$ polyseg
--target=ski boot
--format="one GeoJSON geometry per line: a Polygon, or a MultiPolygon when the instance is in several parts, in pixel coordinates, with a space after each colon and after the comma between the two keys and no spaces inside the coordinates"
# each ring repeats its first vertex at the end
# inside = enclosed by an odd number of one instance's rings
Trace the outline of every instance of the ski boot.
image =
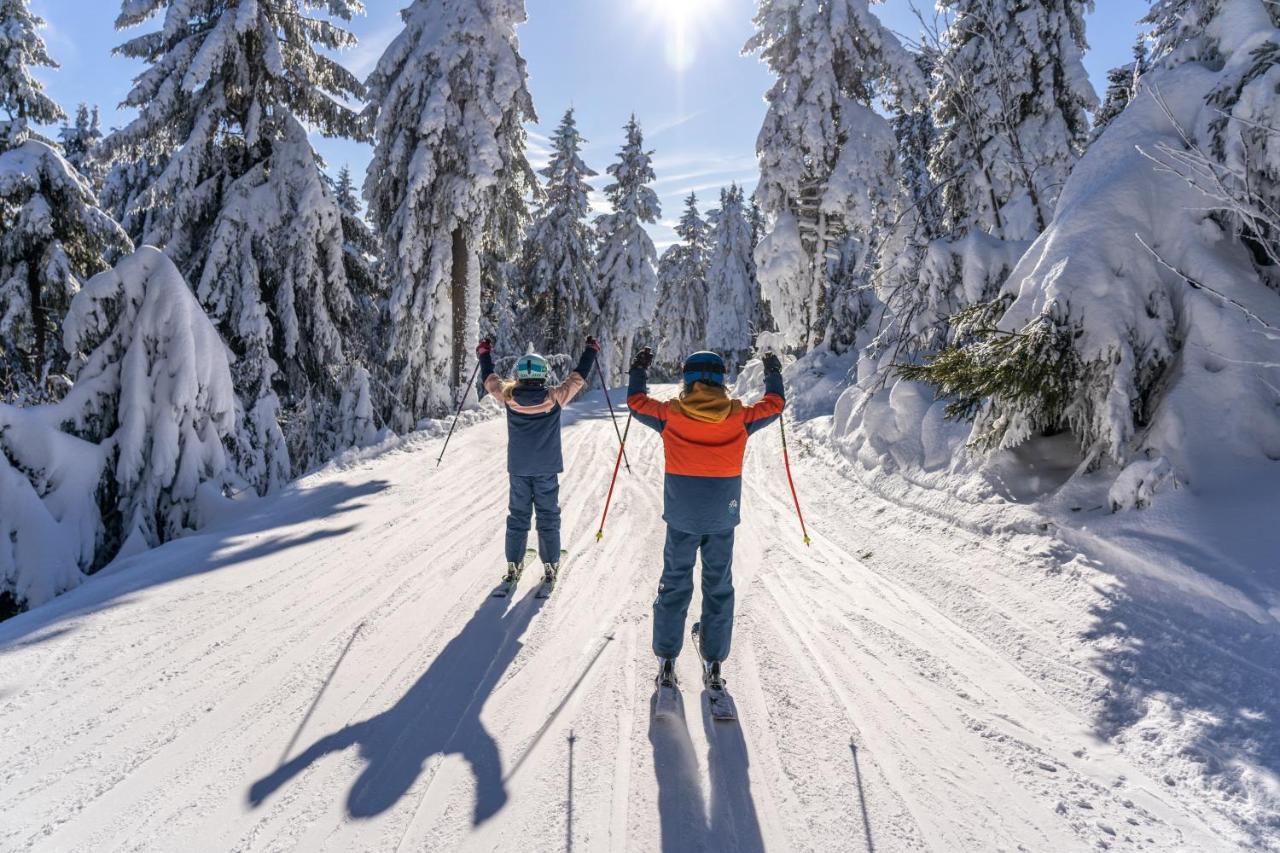
{"type": "Polygon", "coordinates": [[[548,598],[554,589],[560,568],[559,564],[546,563],[544,566],[544,573],[541,586],[537,594],[537,598],[548,598]]]}
{"type": "Polygon", "coordinates": [[[674,658],[659,658],[659,670],[655,678],[656,688],[653,709],[654,716],[658,719],[674,719],[682,716],[680,695],[674,658]]]}
{"type": "Polygon", "coordinates": [[[659,671],[655,679],[655,685],[659,688],[676,688],[678,685],[678,679],[674,668],[675,664],[675,658],[659,658],[659,671]]]}
{"type": "Polygon", "coordinates": [[[721,673],[721,662],[707,659],[702,652],[700,623],[694,623],[691,634],[703,665],[703,681],[709,708],[714,719],[725,721],[735,720],[737,716],[736,706],[726,688],[726,683],[721,673]]]}

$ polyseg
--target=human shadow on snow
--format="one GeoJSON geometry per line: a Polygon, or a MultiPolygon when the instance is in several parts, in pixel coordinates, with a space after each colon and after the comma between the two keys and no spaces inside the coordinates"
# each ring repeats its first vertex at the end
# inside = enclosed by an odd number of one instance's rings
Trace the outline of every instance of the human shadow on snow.
{"type": "Polygon", "coordinates": [[[307,488],[291,488],[278,495],[258,499],[233,512],[234,516],[154,549],[113,563],[74,589],[41,606],[0,622],[0,652],[48,640],[75,629],[61,624],[82,615],[114,608],[142,590],[342,536],[354,530],[354,525],[316,529],[293,529],[313,526],[318,518],[331,521],[366,505],[365,499],[390,487],[385,479],[358,483],[331,482],[307,488]]]}
{"type": "Polygon", "coordinates": [[[393,706],[379,714],[326,735],[250,787],[247,798],[254,808],[300,773],[325,756],[357,745],[365,766],[347,793],[346,810],[352,818],[371,818],[390,810],[408,793],[433,757],[459,754],[469,763],[477,786],[473,821],[476,826],[494,816],[508,801],[500,750],[479,719],[485,702],[522,647],[521,638],[544,601],[533,591],[508,610],[507,599],[486,599],[459,634],[442,649],[422,675],[393,706]]]}
{"type": "Polygon", "coordinates": [[[659,719],[653,714],[656,694],[651,698],[649,735],[658,787],[658,803],[661,826],[661,849],[666,853],[731,850],[741,853],[763,853],[764,847],[758,817],[750,789],[748,752],[740,725],[715,722],[704,697],[701,702],[704,730],[707,738],[710,799],[709,808],[703,794],[696,757],[687,726],[683,698],[678,696],[675,719],[659,719]]]}

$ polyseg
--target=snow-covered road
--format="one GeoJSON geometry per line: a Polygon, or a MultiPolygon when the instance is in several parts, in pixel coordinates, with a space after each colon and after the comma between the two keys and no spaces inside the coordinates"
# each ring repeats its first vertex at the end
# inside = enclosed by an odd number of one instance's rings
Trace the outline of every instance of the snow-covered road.
{"type": "Polygon", "coordinates": [[[1107,577],[1039,536],[982,537],[875,497],[839,472],[825,449],[797,437],[796,472],[815,544],[803,547],[785,483],[775,427],[752,440],[735,568],[739,621],[727,676],[741,711],[740,725],[711,722],[701,699],[697,662],[688,646],[680,662],[684,721],[652,721],[649,626],[662,545],[660,444],[653,432],[632,430],[632,475],[622,474],[605,540],[594,537],[617,444],[600,395],[572,406],[562,496],[570,568],[552,599],[538,601],[530,578],[511,601],[489,597],[499,575],[505,507],[504,424],[494,419],[459,431],[437,470],[438,439],[418,436],[384,455],[318,475],[197,535],[146,554],[46,606],[0,625],[0,850],[261,850],[733,851],[1223,850],[1258,842],[1227,811],[1163,773],[1159,757],[1100,738],[1099,697],[1105,678],[1096,643],[1085,642],[1105,602],[1107,577]]]}

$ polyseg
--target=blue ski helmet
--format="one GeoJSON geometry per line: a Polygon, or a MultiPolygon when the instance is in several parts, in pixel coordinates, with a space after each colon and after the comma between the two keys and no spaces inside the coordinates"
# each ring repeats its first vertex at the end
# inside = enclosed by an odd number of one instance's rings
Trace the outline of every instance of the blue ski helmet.
{"type": "Polygon", "coordinates": [[[516,364],[515,373],[517,379],[522,381],[531,380],[545,382],[549,376],[549,364],[545,358],[535,353],[530,353],[521,357],[516,364]]]}
{"type": "Polygon", "coordinates": [[[695,380],[715,385],[724,385],[726,369],[725,363],[719,354],[708,351],[701,351],[692,354],[686,359],[683,368],[683,377],[686,387],[691,387],[695,380]]]}

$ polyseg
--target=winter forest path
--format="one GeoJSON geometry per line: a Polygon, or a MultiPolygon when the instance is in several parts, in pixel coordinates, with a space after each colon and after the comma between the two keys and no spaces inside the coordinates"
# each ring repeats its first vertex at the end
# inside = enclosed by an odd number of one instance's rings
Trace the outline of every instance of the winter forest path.
{"type": "Polygon", "coordinates": [[[495,419],[458,431],[441,468],[433,467],[440,439],[415,436],[398,449],[315,477],[197,536],[157,549],[41,609],[0,625],[0,844],[2,850],[862,851],[937,850],[1231,849],[1243,839],[1228,821],[1097,736],[1088,701],[1101,677],[1077,643],[1098,593],[1046,540],[982,538],[875,497],[828,466],[819,450],[797,441],[796,473],[815,545],[801,545],[773,428],[751,442],[736,563],[738,630],[726,674],[741,711],[738,726],[710,721],[691,647],[680,658],[683,719],[651,720],[650,611],[662,550],[660,441],[648,430],[631,431],[632,476],[622,473],[604,542],[593,539],[618,445],[600,394],[574,404],[564,436],[568,470],[562,481],[565,541],[573,560],[551,599],[538,600],[531,572],[511,600],[489,597],[501,571],[506,495],[504,424],[495,419]]]}

